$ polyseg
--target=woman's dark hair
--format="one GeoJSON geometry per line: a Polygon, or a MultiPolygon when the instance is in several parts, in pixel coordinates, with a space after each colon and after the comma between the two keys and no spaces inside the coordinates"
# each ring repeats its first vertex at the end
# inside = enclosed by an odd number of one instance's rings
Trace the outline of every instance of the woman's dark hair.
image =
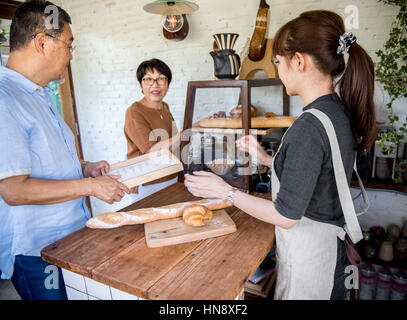
{"type": "Polygon", "coordinates": [[[141,63],[137,70],[137,78],[140,84],[142,83],[142,80],[145,75],[148,71],[153,72],[155,68],[158,72],[166,76],[168,80],[168,84],[170,84],[172,80],[172,73],[170,69],[167,64],[166,64],[162,61],[158,59],[150,59],[152,60],[145,61],[141,63]]]}
{"type": "Polygon", "coordinates": [[[64,24],[71,24],[71,18],[67,12],[61,8],[48,1],[40,0],[31,0],[21,4],[16,10],[13,16],[10,28],[10,52],[23,48],[32,40],[32,36],[42,32],[46,32],[56,37],[58,37],[64,30],[64,24]],[[46,22],[47,17],[54,13],[51,9],[58,8],[58,28],[47,29],[46,22]],[[55,7],[48,7],[53,6],[55,7]]]}
{"type": "Polygon", "coordinates": [[[360,141],[358,150],[368,150],[374,143],[377,137],[377,130],[374,101],[374,65],[372,60],[365,50],[355,42],[351,46],[349,50],[349,58],[346,66],[344,55],[337,53],[340,36],[345,33],[345,27],[342,18],[337,14],[330,11],[317,10],[305,12],[295,19],[290,21],[279,29],[274,39],[273,48],[273,54],[292,58],[296,52],[310,54],[318,70],[325,74],[329,74],[333,78],[342,75],[338,83],[340,98],[349,116],[360,141]]]}

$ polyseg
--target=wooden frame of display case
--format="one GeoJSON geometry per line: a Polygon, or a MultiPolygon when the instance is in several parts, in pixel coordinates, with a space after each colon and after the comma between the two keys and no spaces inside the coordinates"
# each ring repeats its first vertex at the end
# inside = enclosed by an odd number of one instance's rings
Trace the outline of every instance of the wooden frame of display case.
{"type": "MultiPolygon", "coordinates": [[[[263,80],[225,80],[203,81],[193,81],[188,83],[184,123],[184,130],[192,129],[193,131],[222,133],[227,134],[239,134],[243,133],[244,135],[255,134],[266,134],[272,131],[274,129],[262,130],[251,129],[251,114],[250,110],[251,102],[251,89],[257,87],[278,86],[282,86],[283,102],[283,115],[288,116],[289,114],[289,97],[280,79],[265,79],[263,80]],[[239,102],[242,106],[242,129],[226,129],[218,128],[213,131],[207,128],[192,128],[193,117],[195,109],[196,91],[198,89],[211,88],[240,88],[240,95],[239,102]]],[[[252,178],[251,175],[244,175],[244,183],[241,183],[228,181],[231,185],[240,189],[251,191],[252,178]]],[[[189,141],[181,141],[181,151],[189,143],[189,141]]],[[[180,175],[180,181],[183,181],[183,175],[180,175]]],[[[250,156],[247,152],[245,156],[246,157],[250,156]]],[[[250,165],[247,162],[247,167],[250,165]]]]}

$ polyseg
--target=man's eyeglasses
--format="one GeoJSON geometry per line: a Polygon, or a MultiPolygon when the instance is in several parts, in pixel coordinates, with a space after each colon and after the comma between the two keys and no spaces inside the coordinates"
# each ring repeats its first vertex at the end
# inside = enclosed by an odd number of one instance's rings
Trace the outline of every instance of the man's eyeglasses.
{"type": "Polygon", "coordinates": [[[154,84],[155,80],[159,86],[165,85],[167,82],[167,77],[163,76],[161,76],[156,79],[154,79],[150,77],[146,77],[142,79],[144,84],[147,86],[152,86],[154,84]]]}
{"type": "MultiPolygon", "coordinates": [[[[66,42],[62,40],[61,40],[54,36],[50,34],[46,33],[43,33],[47,36],[54,39],[54,40],[62,42],[66,45],[70,52],[70,53],[74,53],[72,52],[77,48],[74,46],[70,45],[66,42]]],[[[35,39],[36,37],[39,33],[38,33],[34,35],[32,35],[32,39],[35,39]]]]}

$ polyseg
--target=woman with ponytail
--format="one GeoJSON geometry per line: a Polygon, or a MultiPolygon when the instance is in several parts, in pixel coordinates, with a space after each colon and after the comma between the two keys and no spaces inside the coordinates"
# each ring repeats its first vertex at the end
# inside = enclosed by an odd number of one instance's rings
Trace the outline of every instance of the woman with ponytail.
{"type": "MultiPolygon", "coordinates": [[[[186,176],[186,185],[194,195],[207,198],[222,198],[254,217],[276,226],[276,251],[278,267],[275,299],[346,299],[351,281],[345,278],[353,276],[353,283],[357,283],[357,268],[344,270],[349,265],[358,263],[351,254],[351,242],[356,243],[363,238],[350,193],[349,186],[355,164],[357,150],[368,150],[375,141],[377,133],[373,99],[374,91],[374,69],[372,60],[351,33],[346,32],[342,18],[335,13],[328,11],[308,11],[282,26],[274,38],[273,51],[280,78],[291,96],[300,95],[304,104],[303,114],[299,117],[283,137],[278,153],[271,159],[253,136],[246,136],[236,142],[239,149],[249,153],[259,163],[272,168],[272,201],[257,198],[234,189],[220,178],[210,173],[198,172],[186,176]]],[[[363,197],[368,207],[368,200],[361,184],[363,197]]]]}

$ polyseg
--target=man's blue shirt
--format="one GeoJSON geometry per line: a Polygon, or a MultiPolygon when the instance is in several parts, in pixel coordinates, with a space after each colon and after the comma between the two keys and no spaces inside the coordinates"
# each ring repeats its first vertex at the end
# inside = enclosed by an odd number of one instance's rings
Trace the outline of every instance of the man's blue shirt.
{"type": "MultiPolygon", "coordinates": [[[[49,88],[42,88],[15,71],[4,67],[0,67],[0,180],[15,176],[28,175],[32,178],[55,180],[83,179],[81,167],[76,151],[74,137],[71,131],[56,110],[51,101],[52,94],[49,88]]],[[[0,196],[0,267],[2,279],[10,279],[13,273],[14,259],[15,255],[39,256],[42,248],[85,226],[89,214],[83,198],[52,205],[37,205],[9,206],[0,196]]]]}

